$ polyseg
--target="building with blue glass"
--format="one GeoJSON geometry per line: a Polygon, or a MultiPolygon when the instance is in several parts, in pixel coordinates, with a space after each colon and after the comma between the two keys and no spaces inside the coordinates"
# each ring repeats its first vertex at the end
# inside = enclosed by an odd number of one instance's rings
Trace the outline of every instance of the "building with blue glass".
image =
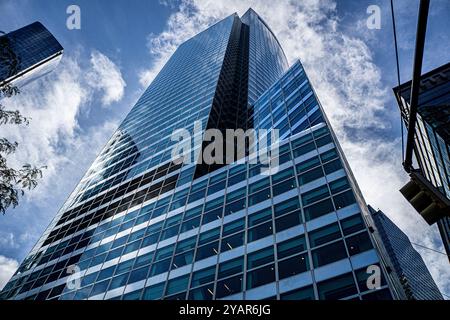
{"type": "Polygon", "coordinates": [[[8,85],[22,86],[52,71],[57,65],[62,58],[63,48],[53,35],[39,22],[35,22],[22,28],[0,36],[0,86],[8,85]]]}
{"type": "Polygon", "coordinates": [[[2,299],[61,300],[83,299],[132,300],[290,299],[302,300],[327,299],[405,299],[403,289],[392,267],[356,182],[302,65],[298,60],[290,68],[278,40],[264,21],[250,8],[242,17],[233,14],[180,45],[114,134],[30,253],[0,294],[2,299]],[[173,131],[182,127],[192,132],[196,121],[201,122],[202,128],[227,129],[279,129],[278,169],[270,175],[260,173],[262,164],[248,161],[251,154],[231,164],[209,165],[195,161],[191,164],[172,161],[171,153],[175,143],[170,137],[173,131]],[[379,270],[380,286],[370,286],[368,268],[379,270]]]}
{"type": "MultiPolygon", "coordinates": [[[[415,130],[414,147],[414,154],[418,164],[420,172],[431,184],[434,188],[450,201],[450,82],[450,62],[422,75],[420,84],[419,95],[417,122],[415,130]]],[[[409,105],[411,89],[411,80],[394,89],[404,123],[408,128],[409,114],[409,105]]],[[[450,208],[443,215],[434,219],[429,222],[437,224],[446,252],[450,257],[450,208]]]]}
{"type": "Polygon", "coordinates": [[[388,253],[394,269],[403,286],[407,298],[411,300],[443,300],[443,297],[433,279],[421,256],[414,248],[407,235],[388,218],[385,213],[380,210],[376,210],[368,206],[370,213],[382,239],[383,244],[388,253]]]}

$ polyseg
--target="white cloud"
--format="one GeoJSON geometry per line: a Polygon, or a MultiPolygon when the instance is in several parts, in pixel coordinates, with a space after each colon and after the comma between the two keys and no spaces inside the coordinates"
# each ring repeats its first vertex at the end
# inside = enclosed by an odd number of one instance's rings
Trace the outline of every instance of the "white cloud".
{"type": "Polygon", "coordinates": [[[8,258],[4,256],[0,255],[0,290],[4,289],[3,288],[12,276],[17,269],[19,265],[19,264],[16,260],[8,258]]]}
{"type": "Polygon", "coordinates": [[[122,77],[121,71],[108,57],[97,51],[93,51],[91,54],[90,61],[92,68],[87,74],[86,78],[90,86],[103,92],[102,101],[103,106],[107,106],[114,102],[120,101],[123,97],[126,84],[122,77]]]}
{"type": "MultiPolygon", "coordinates": [[[[338,31],[339,20],[337,16],[335,1],[329,0],[279,1],[203,0],[182,0],[178,11],[170,16],[166,29],[161,34],[149,36],[149,48],[156,61],[150,68],[141,72],[141,85],[148,85],[159,71],[178,45],[216,21],[235,12],[241,15],[250,7],[256,10],[271,27],[281,43],[290,61],[300,58],[330,119],[367,201],[375,207],[379,207],[401,227],[413,241],[443,251],[437,241],[436,228],[429,228],[406,202],[398,191],[407,179],[401,168],[400,144],[398,140],[382,139],[367,133],[373,130],[381,131],[389,129],[390,119],[398,117],[397,110],[386,105],[388,95],[392,94],[389,88],[381,83],[381,69],[374,64],[371,51],[364,39],[338,31]]],[[[444,292],[450,293],[450,275],[446,256],[427,250],[419,250],[437,283],[444,292]]],[[[359,26],[356,20],[355,27],[359,26]]]]}
{"type": "Polygon", "coordinates": [[[23,115],[32,118],[28,127],[14,126],[8,126],[5,135],[8,139],[19,142],[19,147],[16,153],[8,158],[8,163],[16,167],[28,163],[39,166],[44,165],[48,167],[44,171],[44,178],[35,190],[27,193],[27,199],[43,200],[54,195],[58,190],[53,189],[59,184],[73,179],[73,175],[80,174],[80,169],[87,166],[86,162],[91,160],[115,129],[115,122],[106,121],[86,129],[80,127],[80,115],[82,111],[89,111],[95,94],[103,93],[103,103],[120,100],[123,94],[124,83],[119,70],[109,59],[99,52],[92,52],[89,67],[83,65],[79,56],[65,56],[57,70],[45,78],[34,82],[23,88],[21,94],[13,98],[2,101],[7,109],[20,110],[23,115]],[[83,78],[87,74],[94,74],[87,79],[83,78]],[[116,80],[110,81],[111,73],[116,80]],[[96,85],[92,82],[95,77],[96,85]],[[117,89],[119,93],[113,91],[117,89]]]}

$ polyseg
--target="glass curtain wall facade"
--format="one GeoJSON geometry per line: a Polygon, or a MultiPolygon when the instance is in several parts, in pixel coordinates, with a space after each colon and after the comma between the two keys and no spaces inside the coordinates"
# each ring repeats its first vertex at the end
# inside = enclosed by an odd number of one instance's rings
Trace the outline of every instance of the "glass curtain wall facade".
{"type": "MultiPolygon", "coordinates": [[[[419,96],[417,122],[415,132],[414,149],[414,153],[419,166],[425,178],[438,190],[450,200],[450,85],[450,63],[448,63],[422,75],[419,96]]],[[[411,86],[410,81],[394,89],[398,102],[403,120],[406,126],[408,126],[409,114],[409,106],[411,86]]],[[[450,211],[446,216],[441,218],[437,223],[444,247],[448,255],[450,255],[450,211]]]]}
{"type": "Polygon", "coordinates": [[[51,33],[39,22],[35,22],[29,25],[4,35],[0,35],[0,86],[11,84],[21,86],[52,71],[56,67],[62,56],[63,48],[51,33]]]}
{"type": "Polygon", "coordinates": [[[380,247],[368,211],[341,150],[300,62],[287,69],[287,61],[274,35],[251,8],[241,19],[235,14],[223,20],[181,45],[167,63],[118,129],[37,244],[1,293],[3,299],[124,299],[299,299],[385,299],[400,298],[394,278],[386,270],[387,261],[380,247]],[[261,164],[250,164],[246,158],[229,165],[210,167],[194,163],[174,165],[169,156],[174,143],[169,140],[173,130],[179,128],[192,129],[194,120],[200,120],[205,128],[280,128],[279,171],[269,176],[261,174],[261,164]],[[370,264],[381,267],[382,286],[371,290],[366,283],[370,264]],[[68,266],[76,266],[80,280],[74,287],[67,271],[68,266]]]}
{"type": "Polygon", "coordinates": [[[402,283],[407,298],[411,300],[443,300],[443,297],[433,279],[420,254],[415,250],[406,234],[399,228],[380,210],[376,210],[369,206],[369,210],[377,228],[383,240],[383,243],[388,253],[393,264],[394,269],[402,283]]]}

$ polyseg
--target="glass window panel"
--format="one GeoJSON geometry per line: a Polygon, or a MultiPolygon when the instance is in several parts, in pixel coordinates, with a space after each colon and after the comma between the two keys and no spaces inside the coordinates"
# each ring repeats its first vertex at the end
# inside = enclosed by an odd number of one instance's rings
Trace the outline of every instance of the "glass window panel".
{"type": "Polygon", "coordinates": [[[300,174],[320,165],[320,161],[318,156],[316,156],[312,158],[302,162],[296,165],[297,172],[300,174]]]}
{"type": "Polygon", "coordinates": [[[344,235],[348,235],[356,232],[361,230],[365,228],[365,225],[362,219],[361,214],[357,214],[353,216],[342,220],[340,220],[344,235]]]}
{"type": "Polygon", "coordinates": [[[298,180],[300,185],[303,185],[307,183],[311,182],[324,176],[324,174],[322,168],[323,167],[318,167],[303,174],[299,176],[298,180]]]}
{"type": "Polygon", "coordinates": [[[269,206],[269,208],[262,210],[252,214],[248,217],[248,223],[249,227],[256,225],[269,220],[272,219],[272,210],[269,206]]]}
{"type": "Polygon", "coordinates": [[[245,234],[246,233],[243,232],[236,234],[222,239],[221,248],[221,252],[224,252],[242,246],[244,243],[245,234]]]}
{"type": "Polygon", "coordinates": [[[273,246],[266,248],[253,253],[248,254],[247,259],[247,269],[251,269],[274,261],[274,250],[273,246]]]}
{"type": "Polygon", "coordinates": [[[177,247],[175,253],[180,253],[195,248],[196,241],[196,237],[192,237],[185,240],[183,240],[177,243],[177,247]]]}
{"type": "Polygon", "coordinates": [[[256,241],[257,240],[273,234],[273,232],[272,221],[270,221],[255,227],[251,229],[249,229],[248,234],[248,242],[256,241]]]}
{"type": "Polygon", "coordinates": [[[289,191],[295,188],[296,188],[296,179],[294,178],[288,179],[290,180],[285,181],[273,186],[273,197],[274,197],[289,191]]]}
{"type": "Polygon", "coordinates": [[[272,176],[273,185],[274,184],[283,181],[289,178],[294,176],[294,170],[293,168],[289,168],[287,169],[282,171],[272,176]]]}
{"type": "Polygon", "coordinates": [[[145,279],[147,276],[149,268],[147,267],[144,267],[134,270],[130,273],[130,277],[128,282],[131,283],[139,281],[145,279]]]}
{"type": "Polygon", "coordinates": [[[162,283],[145,288],[144,291],[143,296],[143,300],[157,300],[161,298],[162,296],[165,284],[164,282],[162,283]]]}
{"type": "Polygon", "coordinates": [[[194,251],[192,250],[187,252],[174,256],[172,264],[172,269],[175,269],[188,264],[192,263],[193,259],[194,251]]]}
{"type": "Polygon", "coordinates": [[[309,238],[311,247],[319,246],[319,245],[327,243],[337,239],[341,237],[341,233],[339,227],[337,223],[332,224],[324,227],[317,230],[315,230],[309,233],[309,238]]]}
{"type": "Polygon", "coordinates": [[[282,279],[296,275],[304,272],[309,270],[309,266],[308,257],[306,253],[302,254],[278,262],[278,268],[279,278],[282,279]]]}
{"type": "Polygon", "coordinates": [[[165,247],[164,247],[157,250],[155,254],[155,261],[157,261],[172,256],[174,249],[174,245],[170,245],[165,247]]]}
{"type": "Polygon", "coordinates": [[[203,244],[219,239],[220,233],[220,227],[213,229],[200,234],[199,240],[198,243],[199,245],[203,244]]]}
{"type": "Polygon", "coordinates": [[[298,225],[302,223],[302,220],[299,212],[293,212],[293,213],[286,215],[275,220],[275,224],[276,232],[280,232],[282,231],[298,225]]]}
{"type": "Polygon", "coordinates": [[[350,237],[345,239],[350,256],[369,250],[373,248],[371,241],[367,232],[363,232],[356,235],[350,237]]]}
{"type": "Polygon", "coordinates": [[[277,244],[277,251],[278,259],[280,259],[306,250],[306,241],[304,235],[287,240],[277,244]]]}
{"type": "Polygon", "coordinates": [[[244,229],[245,227],[245,218],[241,218],[230,223],[228,223],[223,226],[222,237],[235,233],[244,229]]]}
{"type": "Polygon", "coordinates": [[[271,195],[270,188],[268,188],[266,189],[258,192],[253,194],[254,195],[249,196],[249,206],[251,206],[266,200],[271,198],[271,195]]]}
{"type": "Polygon", "coordinates": [[[333,203],[332,203],[331,199],[326,199],[311,206],[304,208],[305,217],[306,221],[308,221],[319,217],[334,211],[333,203]]]}
{"type": "Polygon", "coordinates": [[[312,252],[314,266],[317,267],[321,266],[343,259],[347,257],[347,255],[343,241],[339,241],[317,249],[312,252]]]}
{"type": "Polygon", "coordinates": [[[241,292],[243,289],[243,276],[241,275],[237,275],[239,276],[229,278],[221,281],[217,281],[216,298],[218,299],[237,293],[241,292]]]}
{"type": "Polygon", "coordinates": [[[340,169],[342,169],[342,165],[340,159],[337,159],[335,160],[323,165],[324,170],[326,175],[327,175],[340,169]]]}
{"type": "Polygon", "coordinates": [[[275,281],[275,269],[273,264],[255,270],[247,273],[247,290],[253,288],[275,281]]]}
{"type": "Polygon", "coordinates": [[[332,149],[328,151],[321,154],[320,156],[322,160],[324,163],[333,159],[337,158],[338,156],[336,149],[332,149]]]}
{"type": "Polygon", "coordinates": [[[280,295],[280,300],[295,300],[299,301],[304,300],[315,300],[314,290],[312,286],[308,287],[294,290],[280,295]]]}
{"type": "Polygon", "coordinates": [[[211,284],[192,290],[190,290],[188,298],[190,300],[199,300],[206,301],[211,300],[213,299],[214,285],[215,284],[211,284]]]}
{"type": "Polygon", "coordinates": [[[239,258],[224,262],[219,265],[218,278],[219,279],[231,276],[235,274],[240,273],[243,271],[244,261],[244,257],[239,258]]]}
{"type": "Polygon", "coordinates": [[[347,178],[345,177],[331,182],[329,183],[332,194],[338,193],[339,192],[350,188],[350,185],[347,178]]]}
{"type": "Polygon", "coordinates": [[[312,204],[312,203],[323,199],[329,196],[329,191],[327,185],[326,185],[319,187],[303,194],[302,195],[302,200],[304,205],[312,204]]]}
{"type": "Polygon", "coordinates": [[[197,251],[195,261],[198,261],[209,257],[214,255],[218,254],[218,251],[219,241],[214,242],[210,243],[198,248],[197,251]]]}
{"type": "Polygon", "coordinates": [[[186,290],[188,285],[189,279],[189,275],[185,275],[187,276],[184,276],[169,280],[167,284],[166,295],[169,295],[177,293],[186,290]]]}
{"type": "Polygon", "coordinates": [[[191,286],[191,287],[195,287],[211,282],[215,280],[215,276],[216,266],[194,272],[192,277],[191,286]]]}
{"type": "Polygon", "coordinates": [[[352,204],[356,203],[356,200],[352,191],[353,190],[349,190],[345,192],[333,197],[334,202],[337,210],[346,207],[352,204]]]}
{"type": "Polygon", "coordinates": [[[153,264],[151,268],[150,276],[155,276],[155,275],[169,271],[171,262],[171,258],[167,259],[166,259],[153,264]]]}
{"type": "Polygon", "coordinates": [[[319,300],[336,300],[340,299],[356,294],[357,290],[353,277],[351,273],[321,282],[318,284],[319,300]]]}

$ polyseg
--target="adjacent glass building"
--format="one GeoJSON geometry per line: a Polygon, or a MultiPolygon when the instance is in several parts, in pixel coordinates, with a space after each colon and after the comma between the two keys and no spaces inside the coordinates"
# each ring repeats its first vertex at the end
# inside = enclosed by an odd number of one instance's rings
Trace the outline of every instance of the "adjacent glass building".
{"type": "MultiPolygon", "coordinates": [[[[425,178],[440,192],[450,201],[450,82],[450,63],[448,63],[422,75],[419,93],[418,112],[415,133],[414,154],[420,169],[425,178]]],[[[408,126],[409,114],[409,105],[411,89],[411,80],[394,89],[405,125],[408,126]]],[[[438,227],[446,252],[450,257],[450,211],[447,215],[442,217],[437,222],[438,227]]]]}
{"type": "Polygon", "coordinates": [[[420,254],[415,250],[406,234],[399,228],[380,210],[376,210],[369,206],[369,210],[387,251],[393,264],[394,270],[397,274],[403,286],[407,298],[411,300],[443,300],[443,297],[433,279],[420,254]]]}
{"type": "Polygon", "coordinates": [[[357,299],[404,299],[403,288],[390,267],[391,263],[343,154],[300,62],[296,62],[290,67],[279,43],[269,26],[251,9],[241,18],[234,13],[181,45],[135,105],[1,294],[2,299],[124,299],[357,299]],[[194,121],[201,121],[203,128],[227,129],[231,128],[280,129],[279,170],[270,176],[261,174],[262,163],[250,164],[246,157],[230,165],[176,164],[171,157],[174,142],[169,138],[175,129],[184,128],[193,131],[194,121]],[[374,265],[380,267],[381,287],[369,288],[367,268],[374,265]],[[75,279],[69,278],[71,270],[79,271],[75,279]]]}
{"type": "Polygon", "coordinates": [[[52,71],[61,59],[63,52],[63,48],[51,33],[39,22],[35,22],[27,26],[0,36],[0,86],[11,84],[21,86],[52,71]]]}

